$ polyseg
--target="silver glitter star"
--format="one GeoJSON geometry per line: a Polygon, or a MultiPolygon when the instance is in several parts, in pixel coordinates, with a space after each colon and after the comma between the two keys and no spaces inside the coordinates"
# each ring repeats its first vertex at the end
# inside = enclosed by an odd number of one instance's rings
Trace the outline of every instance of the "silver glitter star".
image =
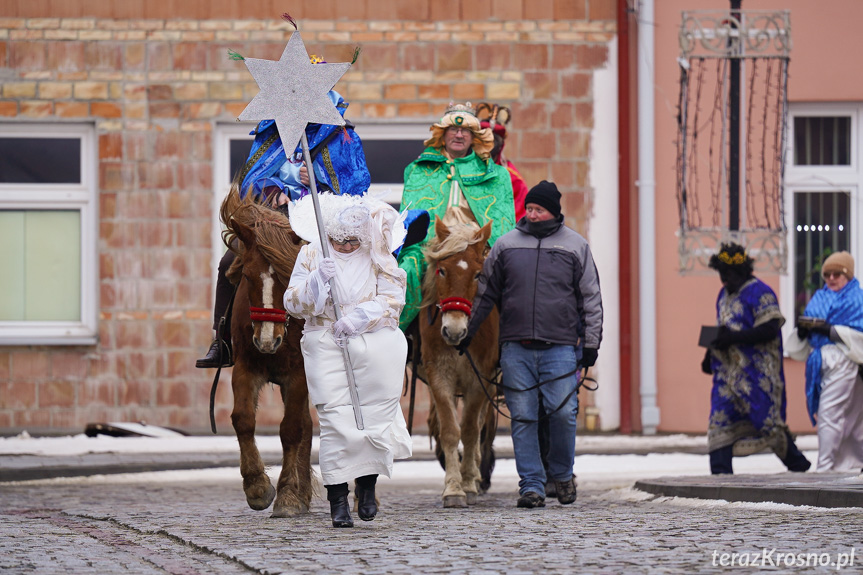
{"type": "Polygon", "coordinates": [[[237,118],[244,121],[274,119],[286,153],[290,155],[296,147],[308,123],[328,124],[341,126],[346,123],[327,94],[350,67],[351,63],[312,64],[299,32],[294,31],[279,61],[249,58],[244,60],[260,89],[258,93],[237,118]]]}

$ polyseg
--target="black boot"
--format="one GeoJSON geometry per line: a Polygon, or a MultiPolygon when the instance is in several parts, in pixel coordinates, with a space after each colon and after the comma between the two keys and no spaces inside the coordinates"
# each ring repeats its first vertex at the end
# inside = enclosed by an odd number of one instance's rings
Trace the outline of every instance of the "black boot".
{"type": "Polygon", "coordinates": [[[232,352],[230,343],[227,341],[223,341],[222,349],[221,362],[219,352],[220,352],[218,339],[214,339],[211,344],[209,349],[205,357],[201,358],[196,361],[196,368],[208,368],[229,367],[233,366],[232,352]]]}
{"type": "Polygon", "coordinates": [[[372,521],[375,517],[378,509],[375,497],[375,489],[376,481],[378,474],[362,476],[356,479],[355,495],[357,502],[357,510],[360,519],[364,521],[372,521]]]}
{"type": "Polygon", "coordinates": [[[797,447],[791,435],[787,433],[787,448],[786,457],[781,461],[785,464],[789,471],[796,472],[805,472],[811,467],[811,463],[800,451],[797,447]]]}
{"type": "Polygon", "coordinates": [[[333,485],[326,485],[327,493],[327,498],[330,503],[333,527],[340,528],[346,528],[353,527],[353,521],[350,514],[350,510],[348,502],[348,495],[349,491],[347,483],[333,485]]]}
{"type": "Polygon", "coordinates": [[[733,456],[733,445],[728,445],[728,446],[714,450],[709,452],[711,474],[733,474],[732,460],[733,456]]]}

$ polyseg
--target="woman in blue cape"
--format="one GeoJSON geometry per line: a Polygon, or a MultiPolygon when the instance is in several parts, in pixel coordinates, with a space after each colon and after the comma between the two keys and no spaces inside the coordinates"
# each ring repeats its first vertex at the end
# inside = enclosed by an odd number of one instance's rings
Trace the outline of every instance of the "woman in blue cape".
{"type": "Polygon", "coordinates": [[[817,471],[844,471],[863,467],[863,381],[860,377],[859,365],[863,362],[863,291],[854,275],[854,260],[850,253],[841,251],[831,254],[822,265],[822,276],[826,284],[814,294],[798,323],[796,335],[789,339],[789,354],[796,359],[806,360],[806,389],[807,407],[812,423],[817,425],[819,444],[817,471]]]}
{"type": "Polygon", "coordinates": [[[716,304],[719,335],[710,345],[702,365],[702,370],[713,375],[708,440],[711,474],[733,474],[732,457],[753,454],[769,447],[791,471],[807,471],[811,464],[796,446],[786,424],[786,397],[780,329],[784,322],[775,293],[770,287],[753,275],[753,260],[739,244],[722,244],[719,253],[711,257],[709,266],[718,271],[723,285],[716,304]]]}

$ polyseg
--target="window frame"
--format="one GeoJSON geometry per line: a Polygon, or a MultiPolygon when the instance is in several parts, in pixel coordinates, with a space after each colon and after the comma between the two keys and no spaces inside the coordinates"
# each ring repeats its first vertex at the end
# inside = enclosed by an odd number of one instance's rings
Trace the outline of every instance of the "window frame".
{"type": "Polygon", "coordinates": [[[788,222],[788,259],[787,272],[780,277],[780,307],[786,322],[783,328],[783,336],[788,337],[796,324],[795,297],[796,255],[793,251],[796,247],[791,235],[797,233],[792,224],[796,221],[795,200],[796,193],[817,193],[846,192],[850,194],[850,208],[849,219],[851,227],[849,241],[851,252],[857,262],[863,254],[863,235],[860,230],[863,219],[860,194],[863,189],[863,162],[861,156],[863,149],[863,103],[789,103],[789,112],[785,183],[785,205],[788,222]],[[824,116],[851,116],[851,161],[849,166],[830,166],[794,165],[794,118],[801,117],[824,116]]]}
{"type": "Polygon", "coordinates": [[[80,276],[81,280],[80,321],[0,321],[0,346],[35,345],[93,345],[98,342],[99,276],[98,244],[99,232],[99,209],[97,171],[97,153],[95,131],[93,124],[40,124],[17,122],[0,122],[0,136],[15,138],[64,138],[77,137],[81,140],[80,182],[76,184],[18,184],[0,183],[0,209],[32,211],[39,210],[74,210],[80,213],[80,276]]]}

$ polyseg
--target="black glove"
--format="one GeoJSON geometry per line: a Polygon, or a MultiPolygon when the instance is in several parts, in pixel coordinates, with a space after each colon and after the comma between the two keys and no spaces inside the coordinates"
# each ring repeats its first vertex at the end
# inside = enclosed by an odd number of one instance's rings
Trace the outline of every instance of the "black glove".
{"type": "Polygon", "coordinates": [[[589,367],[594,366],[598,356],[598,350],[594,348],[583,348],[582,358],[580,363],[581,367],[589,367]]]}
{"type": "Polygon", "coordinates": [[[798,326],[797,331],[798,337],[802,340],[807,339],[809,336],[810,332],[809,328],[801,326],[798,326]]]}
{"type": "Polygon", "coordinates": [[[470,345],[472,340],[472,336],[467,336],[458,343],[455,347],[459,354],[459,355],[463,355],[467,350],[470,345]]]}
{"type": "Polygon", "coordinates": [[[710,344],[710,348],[716,349],[722,351],[724,351],[737,342],[737,339],[734,332],[725,326],[720,326],[717,338],[710,344]]]}
{"type": "Polygon", "coordinates": [[[701,371],[705,374],[712,375],[711,358],[710,349],[706,349],[704,357],[701,363],[701,371]]]}

